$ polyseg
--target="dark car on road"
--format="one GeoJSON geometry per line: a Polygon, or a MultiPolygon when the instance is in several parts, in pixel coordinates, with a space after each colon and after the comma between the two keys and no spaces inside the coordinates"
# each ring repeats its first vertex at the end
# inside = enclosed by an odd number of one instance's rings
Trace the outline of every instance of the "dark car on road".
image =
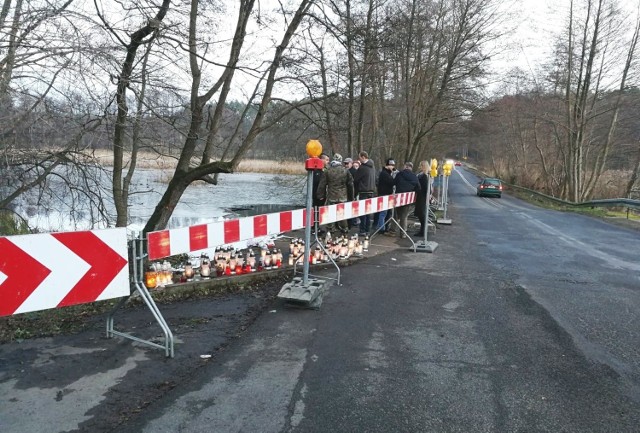
{"type": "Polygon", "coordinates": [[[503,190],[503,186],[501,181],[496,178],[484,178],[478,183],[477,190],[477,196],[481,197],[484,196],[491,196],[500,198],[503,190]]]}

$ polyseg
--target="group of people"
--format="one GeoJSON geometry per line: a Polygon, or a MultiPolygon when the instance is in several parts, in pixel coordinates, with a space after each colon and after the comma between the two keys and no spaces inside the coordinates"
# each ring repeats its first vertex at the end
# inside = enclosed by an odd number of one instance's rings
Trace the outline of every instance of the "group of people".
{"type": "MultiPolygon", "coordinates": [[[[341,155],[336,153],[332,158],[323,153],[319,156],[324,162],[325,170],[315,170],[313,178],[313,206],[320,206],[341,203],[358,199],[362,200],[376,196],[390,195],[395,193],[416,192],[415,212],[420,222],[420,230],[415,235],[424,236],[426,213],[426,193],[428,185],[427,172],[428,168],[425,160],[420,165],[420,172],[416,175],[413,171],[413,163],[405,162],[402,170],[397,170],[395,160],[391,158],[387,159],[383,168],[377,173],[373,162],[366,151],[360,151],[356,160],[349,158],[343,159],[341,155]]],[[[393,210],[383,210],[374,215],[361,215],[358,224],[356,219],[350,221],[358,225],[360,236],[369,235],[373,227],[381,233],[394,236],[397,234],[389,224],[393,210]]],[[[397,218],[402,230],[397,235],[404,239],[407,228],[409,215],[413,209],[412,205],[408,205],[397,208],[397,218]]],[[[350,220],[342,220],[337,222],[338,230],[343,234],[348,233],[350,220]]],[[[327,230],[335,230],[334,224],[326,226],[327,230]]]]}

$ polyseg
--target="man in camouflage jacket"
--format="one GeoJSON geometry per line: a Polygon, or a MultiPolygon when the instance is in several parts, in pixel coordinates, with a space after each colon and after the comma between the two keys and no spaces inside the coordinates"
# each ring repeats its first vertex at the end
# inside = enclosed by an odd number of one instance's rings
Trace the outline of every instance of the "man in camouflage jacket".
{"type": "MultiPolygon", "coordinates": [[[[342,156],[339,154],[335,154],[331,163],[319,182],[317,193],[319,199],[324,200],[327,205],[346,202],[354,199],[354,190],[353,177],[346,167],[342,165],[342,156]]],[[[348,232],[348,223],[346,219],[338,221],[338,225],[342,233],[345,234],[348,232]]],[[[333,224],[328,224],[326,230],[333,230],[333,224]]]]}

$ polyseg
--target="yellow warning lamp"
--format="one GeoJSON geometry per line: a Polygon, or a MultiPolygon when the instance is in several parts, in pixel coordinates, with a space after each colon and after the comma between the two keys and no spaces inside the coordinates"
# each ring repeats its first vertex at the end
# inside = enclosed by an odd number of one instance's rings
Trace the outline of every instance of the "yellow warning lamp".
{"type": "Polygon", "coordinates": [[[443,166],[443,172],[445,176],[449,176],[451,173],[453,166],[451,162],[447,161],[443,166]]]}
{"type": "Polygon", "coordinates": [[[312,139],[307,142],[306,147],[306,151],[309,157],[305,162],[305,166],[306,170],[322,170],[324,167],[324,162],[318,158],[322,152],[322,146],[319,140],[312,139]]]}
{"type": "Polygon", "coordinates": [[[431,160],[431,167],[430,176],[433,178],[437,177],[438,173],[437,166],[438,168],[438,162],[435,158],[431,160]]]}

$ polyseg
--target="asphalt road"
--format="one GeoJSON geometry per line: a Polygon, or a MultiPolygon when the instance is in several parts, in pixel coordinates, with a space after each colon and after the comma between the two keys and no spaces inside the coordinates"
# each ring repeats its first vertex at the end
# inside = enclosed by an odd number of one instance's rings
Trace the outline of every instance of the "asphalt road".
{"type": "Polygon", "coordinates": [[[539,209],[505,195],[501,200],[475,197],[475,176],[458,171],[451,177],[452,226],[440,228],[434,238],[440,245],[434,254],[414,253],[401,247],[344,270],[342,287],[332,287],[319,311],[290,310],[277,306],[261,316],[247,334],[200,374],[169,393],[135,421],[117,431],[136,432],[599,432],[637,432],[640,424],[639,312],[640,234],[582,216],[539,209]]]}
{"type": "MultiPolygon", "coordinates": [[[[162,307],[179,340],[175,360],[163,360],[161,353],[123,341],[115,343],[82,335],[0,346],[0,432],[98,432],[499,432],[638,432],[640,423],[640,253],[640,233],[580,215],[540,209],[504,194],[501,199],[475,197],[476,177],[459,169],[450,177],[451,226],[442,226],[429,238],[440,244],[434,254],[410,252],[407,240],[379,237],[372,240],[376,255],[342,270],[342,286],[331,286],[319,311],[292,309],[248,295],[162,307]],[[200,360],[201,353],[213,353],[211,360],[200,360]]],[[[143,328],[143,318],[129,325],[143,328]]]]}

